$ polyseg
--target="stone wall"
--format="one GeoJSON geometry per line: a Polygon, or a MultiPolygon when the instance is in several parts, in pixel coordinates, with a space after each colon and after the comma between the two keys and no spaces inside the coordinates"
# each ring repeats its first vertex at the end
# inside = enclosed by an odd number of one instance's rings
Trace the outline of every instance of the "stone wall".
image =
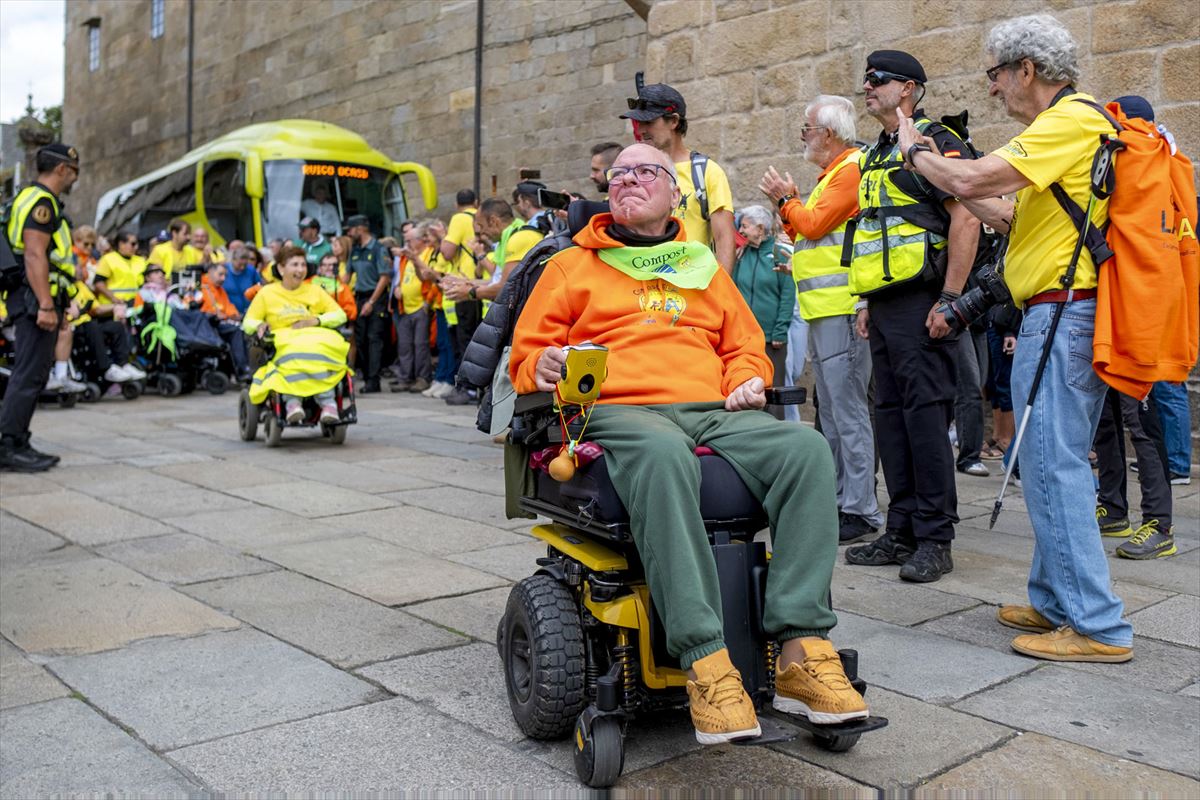
{"type": "MultiPolygon", "coordinates": [[[[194,146],[249,123],[296,117],[321,120],[347,127],[396,160],[412,160],[430,166],[437,178],[443,214],[453,209],[453,192],[472,183],[475,20],[475,0],[204,0],[195,3],[194,146]]],[[[587,173],[592,142],[620,138],[627,129],[616,116],[645,57],[645,22],[621,0],[486,0],[481,188],[489,195],[493,173],[502,196],[512,190],[519,167],[541,168],[550,182],[594,195],[587,173]]],[[[67,4],[67,60],[64,111],[65,138],[80,148],[86,167],[68,206],[78,219],[91,221],[98,197],[107,190],[186,153],[187,1],[167,0],[165,35],[150,38],[150,0],[74,0],[67,4]],[[102,53],[100,70],[88,72],[86,20],[100,18],[102,53]]]]}

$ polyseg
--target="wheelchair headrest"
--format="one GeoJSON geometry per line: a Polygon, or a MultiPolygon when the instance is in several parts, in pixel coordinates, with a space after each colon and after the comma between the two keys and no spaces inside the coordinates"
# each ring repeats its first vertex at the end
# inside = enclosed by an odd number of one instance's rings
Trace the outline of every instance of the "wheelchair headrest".
{"type": "Polygon", "coordinates": [[[610,208],[608,201],[575,200],[568,205],[567,214],[567,220],[569,232],[572,238],[587,226],[592,218],[597,214],[609,212],[610,208]]]}

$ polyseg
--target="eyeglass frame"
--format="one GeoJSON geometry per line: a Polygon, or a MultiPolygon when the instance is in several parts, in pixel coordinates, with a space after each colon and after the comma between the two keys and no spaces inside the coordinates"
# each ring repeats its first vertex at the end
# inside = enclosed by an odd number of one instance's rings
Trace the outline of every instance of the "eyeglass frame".
{"type": "Polygon", "coordinates": [[[800,128],[801,137],[809,131],[822,130],[830,130],[829,126],[819,125],[809,125],[805,122],[800,128]]]}
{"type": "Polygon", "coordinates": [[[1026,57],[1019,58],[998,64],[985,70],[985,75],[990,83],[995,83],[1001,71],[1007,68],[1012,68],[1020,64],[1026,57]]]}
{"type": "Polygon", "coordinates": [[[864,73],[863,80],[875,88],[886,84],[893,81],[909,82],[920,83],[914,78],[883,70],[875,69],[864,73]],[[887,80],[879,80],[879,78],[871,76],[883,76],[887,80]]]}
{"type": "Polygon", "coordinates": [[[643,185],[653,183],[658,179],[660,172],[665,174],[671,179],[672,183],[677,184],[677,179],[673,176],[668,168],[660,164],[641,163],[626,167],[610,167],[604,171],[605,180],[611,184],[623,179],[626,174],[633,174],[636,182],[643,185]],[[644,181],[635,171],[640,168],[650,168],[654,170],[654,177],[644,181]]]}

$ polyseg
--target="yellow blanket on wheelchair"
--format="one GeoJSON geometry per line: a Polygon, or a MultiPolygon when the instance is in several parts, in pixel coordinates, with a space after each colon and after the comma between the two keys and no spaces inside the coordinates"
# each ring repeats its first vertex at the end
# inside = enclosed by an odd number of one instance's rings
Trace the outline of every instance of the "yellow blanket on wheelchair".
{"type": "Polygon", "coordinates": [[[275,356],[255,372],[249,392],[251,402],[257,404],[264,402],[270,391],[301,397],[310,397],[334,388],[348,371],[347,360],[349,344],[337,331],[317,326],[300,329],[284,328],[274,332],[275,356]]]}

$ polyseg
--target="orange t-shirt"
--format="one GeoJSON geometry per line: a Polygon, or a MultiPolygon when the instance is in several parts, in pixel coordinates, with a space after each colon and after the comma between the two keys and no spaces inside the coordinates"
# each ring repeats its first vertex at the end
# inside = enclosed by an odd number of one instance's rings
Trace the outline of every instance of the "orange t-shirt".
{"type": "MultiPolygon", "coordinates": [[[[606,265],[595,253],[599,249],[624,246],[607,234],[612,214],[599,214],[573,240],[579,246],[562,251],[550,260],[529,298],[514,332],[509,371],[518,394],[537,392],[534,378],[537,362],[544,348],[589,342],[609,347],[608,374],[601,391],[599,403],[636,405],[720,401],[747,380],[760,376],[769,386],[774,375],[759,325],[728,274],[719,269],[706,289],[682,289],[662,280],[640,281],[606,265]]],[[[686,241],[681,225],[676,241],[686,241]]]]}
{"type": "Polygon", "coordinates": [[[205,277],[202,281],[201,291],[202,297],[201,312],[215,315],[222,320],[236,318],[240,316],[238,311],[229,298],[224,286],[216,287],[205,277]]]}
{"type": "MultiPolygon", "coordinates": [[[[806,208],[800,198],[794,198],[785,203],[781,211],[785,231],[793,241],[799,235],[810,241],[818,240],[835,229],[858,212],[858,190],[861,174],[857,164],[849,164],[837,173],[830,182],[811,209],[806,208]]],[[[818,182],[833,168],[858,149],[849,148],[835,158],[818,177],[818,182]]]]}

